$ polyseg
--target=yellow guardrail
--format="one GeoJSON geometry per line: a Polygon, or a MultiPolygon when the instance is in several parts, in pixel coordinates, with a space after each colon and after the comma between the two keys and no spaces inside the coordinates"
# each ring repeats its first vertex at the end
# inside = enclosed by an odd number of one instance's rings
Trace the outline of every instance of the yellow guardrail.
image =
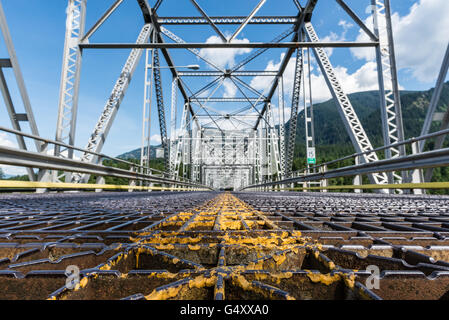
{"type": "Polygon", "coordinates": [[[449,182],[430,182],[426,183],[414,183],[392,184],[377,184],[355,185],[337,185],[322,187],[303,187],[287,188],[275,189],[278,190],[286,190],[290,191],[303,190],[333,190],[346,189],[350,190],[359,189],[449,189],[449,182]]]}
{"type": "Polygon", "coordinates": [[[208,189],[196,188],[191,189],[183,187],[178,188],[172,187],[161,187],[139,186],[120,185],[104,184],[71,183],[38,182],[28,181],[4,180],[0,180],[0,188],[43,188],[66,189],[95,189],[118,190],[146,190],[169,191],[203,191],[208,189]]]}

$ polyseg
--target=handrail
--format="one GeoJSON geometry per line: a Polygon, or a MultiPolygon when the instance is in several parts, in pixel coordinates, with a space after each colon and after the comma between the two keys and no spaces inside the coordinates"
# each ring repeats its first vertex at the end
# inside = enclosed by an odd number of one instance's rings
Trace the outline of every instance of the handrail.
{"type": "MultiPolygon", "coordinates": [[[[449,129],[445,129],[432,133],[417,137],[413,137],[406,140],[385,146],[380,147],[369,150],[364,152],[356,153],[337,159],[333,160],[317,165],[307,168],[302,168],[307,170],[319,168],[326,165],[327,166],[339,162],[367,154],[384,150],[390,148],[400,146],[406,144],[410,144],[415,142],[432,138],[443,135],[449,134],[449,129]]],[[[302,173],[304,170],[298,170],[294,172],[292,174],[296,173],[302,173]]]]}
{"type": "MultiPolygon", "coordinates": [[[[109,156],[104,154],[69,145],[65,143],[45,138],[35,135],[23,132],[13,129],[0,126],[0,131],[2,131],[10,133],[24,137],[29,138],[43,142],[47,145],[50,144],[56,145],[78,151],[85,152],[92,154],[101,158],[104,158],[109,160],[113,160],[120,163],[127,164],[131,166],[131,168],[135,168],[144,170],[148,170],[151,175],[155,172],[163,175],[159,178],[167,181],[165,182],[174,183],[178,182],[181,183],[185,183],[193,185],[202,186],[193,182],[189,179],[182,178],[178,181],[174,180],[169,181],[166,177],[170,175],[166,172],[151,168],[148,168],[135,163],[118,158],[109,156]]],[[[44,150],[38,150],[42,152],[44,150]]]]}
{"type": "MultiPolygon", "coordinates": [[[[314,173],[304,174],[303,170],[294,172],[289,177],[285,177],[272,181],[257,184],[244,187],[242,190],[260,187],[272,186],[303,181],[310,181],[326,179],[349,175],[349,171],[351,171],[353,175],[362,174],[356,170],[364,168],[363,173],[371,173],[388,171],[392,171],[392,169],[386,167],[386,164],[393,163],[396,165],[395,170],[410,170],[416,168],[420,168],[418,165],[414,167],[410,165],[411,158],[421,160],[426,158],[437,157],[443,152],[447,156],[449,148],[444,149],[440,149],[392,159],[387,159],[356,165],[347,166],[332,170],[325,173],[314,173]],[[371,168],[376,164],[380,165],[377,171],[371,168]],[[407,165],[403,164],[401,166],[401,162],[407,163],[407,165]]],[[[445,129],[418,137],[414,137],[397,143],[384,146],[363,152],[357,153],[311,167],[306,169],[309,170],[319,168],[358,156],[371,153],[406,144],[409,144],[439,136],[449,134],[449,129],[445,129]]],[[[439,167],[438,163],[432,164],[425,164],[420,167],[439,167]]]]}
{"type": "Polygon", "coordinates": [[[129,164],[135,167],[143,168],[151,170],[159,173],[166,174],[166,172],[151,168],[146,168],[140,165],[118,158],[113,157],[103,154],[81,148],[74,146],[69,145],[62,142],[57,141],[45,138],[31,134],[26,133],[13,129],[0,126],[0,131],[3,131],[19,135],[37,140],[44,142],[48,144],[52,144],[67,148],[69,148],[77,151],[86,152],[102,158],[105,158],[123,163],[129,164]]]}

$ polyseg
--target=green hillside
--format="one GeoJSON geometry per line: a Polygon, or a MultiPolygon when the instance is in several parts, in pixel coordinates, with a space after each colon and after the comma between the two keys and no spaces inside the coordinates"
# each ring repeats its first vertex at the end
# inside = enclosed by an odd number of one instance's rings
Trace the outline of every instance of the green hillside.
{"type": "MultiPolygon", "coordinates": [[[[117,157],[117,158],[124,159],[140,159],[141,152],[141,148],[138,148],[133,150],[122,154],[118,156],[117,157]]],[[[161,147],[161,145],[155,146],[151,145],[150,148],[150,159],[156,159],[156,149],[160,147],[161,147]]]]}
{"type": "MultiPolygon", "coordinates": [[[[314,105],[314,117],[317,163],[321,163],[336,159],[355,153],[354,149],[333,99],[325,102],[314,105]]],[[[373,91],[350,94],[350,100],[370,140],[374,147],[379,147],[383,145],[383,139],[381,129],[381,121],[378,92],[373,91]]],[[[401,98],[405,139],[419,136],[422,128],[427,111],[434,89],[426,91],[401,91],[401,98]]],[[[293,169],[296,170],[306,167],[306,153],[304,121],[304,111],[298,115],[298,123],[296,135],[295,156],[293,169]]],[[[444,86],[441,98],[436,111],[446,111],[449,104],[449,81],[444,86]]],[[[449,167],[435,169],[432,181],[449,181],[449,167]]],[[[334,185],[353,184],[350,177],[334,179],[329,182],[334,185]]],[[[441,123],[433,122],[430,132],[439,130],[441,123]]],[[[430,193],[448,193],[447,189],[439,191],[433,191],[430,193]]],[[[433,140],[426,145],[426,149],[432,146],[433,140]]],[[[344,164],[349,165],[354,163],[348,159],[344,164]]],[[[446,138],[445,146],[448,147],[449,143],[446,138]]],[[[366,176],[363,183],[368,183],[366,176]]]]}
{"type": "MultiPolygon", "coordinates": [[[[330,100],[325,102],[314,105],[314,117],[315,135],[317,154],[318,159],[322,161],[326,161],[354,153],[354,149],[351,143],[341,118],[334,100],[330,100]]],[[[370,140],[374,147],[378,147],[383,145],[383,141],[381,129],[381,119],[379,107],[379,96],[377,91],[368,91],[349,95],[350,100],[370,140]]],[[[432,89],[428,91],[401,91],[401,98],[405,139],[409,138],[419,136],[426,114],[429,103],[434,90],[432,89]]],[[[298,168],[305,164],[305,144],[304,113],[300,112],[298,116],[298,123],[296,137],[295,160],[295,166],[298,168]]],[[[441,99],[439,103],[438,110],[445,111],[449,103],[449,82],[447,82],[444,87],[441,99]]],[[[440,123],[434,122],[431,130],[434,131],[438,130],[440,123]]]]}

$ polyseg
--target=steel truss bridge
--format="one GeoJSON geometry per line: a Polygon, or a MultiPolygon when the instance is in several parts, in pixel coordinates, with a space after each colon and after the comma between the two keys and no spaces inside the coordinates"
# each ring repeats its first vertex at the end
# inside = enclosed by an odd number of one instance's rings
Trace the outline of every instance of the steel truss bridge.
{"type": "Polygon", "coordinates": [[[225,298],[240,299],[331,299],[335,298],[380,299],[434,299],[448,296],[449,252],[448,198],[425,195],[428,189],[449,189],[449,182],[432,182],[433,168],[449,166],[449,149],[443,146],[449,130],[449,108],[442,114],[438,105],[449,66],[449,45],[444,57],[420,136],[405,139],[395,55],[390,0],[365,0],[373,20],[372,27],[366,24],[345,0],[333,0],[351,22],[366,35],[367,41],[322,41],[313,17],[332,0],[287,0],[285,14],[276,16],[259,15],[269,0],[254,0],[254,8],[247,16],[212,16],[200,6],[200,0],[179,0],[179,12],[165,11],[167,0],[137,0],[141,29],[134,43],[97,43],[91,39],[113,15],[119,15],[124,0],[115,0],[92,25],[85,25],[90,0],[68,0],[66,30],[55,139],[41,137],[7,23],[7,18],[0,1],[0,26],[8,56],[0,58],[0,90],[12,126],[0,128],[0,132],[16,136],[17,148],[0,145],[0,164],[25,167],[30,181],[0,180],[0,191],[37,191],[30,195],[4,194],[0,196],[0,298],[100,299],[117,298],[136,299],[225,298]],[[340,81],[328,55],[329,48],[365,48],[375,52],[383,144],[375,149],[340,81]],[[75,141],[83,57],[95,50],[114,50],[129,49],[129,54],[87,142],[75,141]],[[325,163],[316,163],[315,123],[311,73],[312,58],[318,64],[355,152],[325,163]],[[117,115],[141,60],[145,69],[142,115],[141,155],[139,164],[102,153],[111,129],[119,119],[117,115]],[[298,116],[303,110],[306,152],[311,161],[299,170],[293,170],[298,116]],[[150,141],[154,117],[157,121],[165,170],[150,167],[150,141]],[[224,67],[204,53],[208,50],[248,50],[232,67],[224,67]],[[364,270],[370,264],[378,265],[389,286],[373,292],[363,283],[370,274],[364,270]],[[268,39],[240,41],[241,32],[269,26],[285,29],[268,39]],[[254,63],[272,50],[282,50],[280,65],[273,69],[254,68],[254,63]],[[63,268],[75,264],[80,266],[82,279],[70,290],[63,268]],[[22,106],[15,105],[3,69],[12,69],[22,106]],[[206,69],[180,67],[175,60],[181,53],[204,64],[206,69]],[[332,178],[353,177],[352,185],[333,185],[332,178]],[[107,184],[105,177],[124,178],[127,184],[107,184]],[[267,91],[254,87],[254,78],[269,83],[267,91]],[[50,192],[70,189],[99,192],[66,194],[50,192]],[[329,193],[342,190],[360,193],[367,189],[375,195],[329,193]],[[183,8],[197,11],[197,16],[182,16],[183,8]],[[107,190],[172,192],[111,193],[107,190]],[[231,85],[236,94],[218,94],[231,85]],[[235,30],[232,34],[222,33],[223,24],[235,30]],[[435,120],[441,124],[437,132],[429,130],[435,120]],[[294,75],[288,75],[288,64],[294,61],[294,75]],[[171,78],[162,78],[162,68],[168,68],[171,78]],[[285,86],[287,76],[293,76],[292,88],[285,86]],[[404,289],[403,281],[413,284],[413,290],[404,289]],[[219,40],[203,42],[211,36],[219,40]],[[124,169],[106,163],[120,164],[124,169]],[[313,193],[291,191],[319,191],[313,193]]]}
{"type": "MultiPolygon", "coordinates": [[[[285,16],[257,16],[266,1],[260,1],[248,16],[211,16],[195,1],[186,1],[185,6],[193,6],[198,13],[197,17],[161,16],[157,12],[164,1],[158,1],[152,6],[146,1],[137,1],[141,10],[142,27],[135,43],[96,43],[89,40],[119,8],[123,1],[115,1],[95,23],[87,29],[85,19],[88,8],[87,0],[72,0],[68,3],[66,34],[55,140],[40,137],[4,13],[1,26],[9,57],[2,60],[1,68],[13,68],[24,107],[24,113],[16,112],[5,78],[1,77],[2,91],[12,127],[0,129],[16,136],[19,149],[1,147],[0,163],[27,167],[29,179],[40,192],[59,184],[60,188],[86,185],[91,175],[96,177],[97,184],[104,185],[104,176],[129,178],[131,189],[172,188],[185,188],[249,190],[282,190],[296,187],[328,190],[328,178],[353,175],[355,187],[360,184],[362,175],[366,175],[376,192],[406,192],[423,193],[422,189],[431,188],[432,168],[447,165],[447,150],[442,148],[448,125],[448,112],[442,115],[436,111],[448,67],[448,52],[445,56],[420,137],[405,141],[402,119],[389,1],[377,0],[367,1],[371,9],[374,29],[369,28],[344,0],[335,0],[350,20],[367,35],[367,42],[324,42],[319,39],[312,20],[315,11],[321,8],[317,0],[290,3],[296,12],[288,11],[285,16]],[[337,76],[325,48],[367,47],[376,52],[383,139],[384,147],[374,148],[337,76]],[[87,56],[92,49],[132,49],[84,149],[75,146],[82,53],[87,56]],[[101,153],[140,59],[145,59],[145,97],[143,102],[141,159],[139,165],[128,163],[130,172],[104,167],[101,160],[112,158],[101,153]],[[329,170],[328,166],[349,158],[337,159],[330,163],[314,164],[315,152],[314,121],[313,108],[310,66],[313,57],[316,61],[332,95],[344,126],[354,147],[354,166],[329,170]],[[311,155],[312,162],[297,172],[292,172],[298,112],[304,110],[307,154],[311,155]],[[151,119],[157,115],[166,171],[159,172],[149,167],[151,119]],[[249,25],[253,28],[269,25],[284,25],[287,29],[272,39],[262,42],[234,41],[249,25]],[[227,70],[209,59],[202,50],[220,49],[251,49],[245,57],[227,70]],[[187,42],[169,28],[192,28],[207,25],[211,34],[220,40],[215,43],[197,41],[187,42]],[[282,60],[277,70],[254,70],[252,62],[268,51],[284,49],[282,60]],[[178,67],[172,57],[174,49],[205,62],[209,70],[186,71],[178,67]],[[285,101],[284,80],[287,66],[292,57],[295,62],[291,100],[285,101]],[[171,94],[164,96],[161,68],[170,68],[171,94]],[[236,93],[233,97],[216,95],[226,84],[234,86],[236,93]],[[253,87],[250,80],[264,79],[271,86],[265,91],[253,87]],[[222,25],[237,26],[233,35],[225,36],[220,29],[222,25]],[[441,121],[441,131],[428,133],[435,118],[441,121]],[[433,150],[424,149],[426,140],[436,138],[433,150]],[[31,139],[36,147],[35,151],[28,150],[26,139],[31,139]],[[28,123],[31,132],[25,133],[20,123],[28,123]]],[[[347,186],[358,191],[368,187],[359,188],[347,186]]]]}

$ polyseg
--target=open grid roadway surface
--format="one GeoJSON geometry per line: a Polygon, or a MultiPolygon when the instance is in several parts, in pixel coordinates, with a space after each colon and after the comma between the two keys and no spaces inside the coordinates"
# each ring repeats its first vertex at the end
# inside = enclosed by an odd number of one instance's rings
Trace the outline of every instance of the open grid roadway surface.
{"type": "Polygon", "coordinates": [[[244,193],[184,192],[119,193],[106,192],[102,193],[26,194],[0,194],[0,299],[290,299],[446,299],[449,295],[449,197],[425,196],[390,196],[358,194],[305,193],[244,193]],[[371,272],[372,265],[380,271],[378,286],[371,272]],[[79,278],[74,277],[73,265],[80,270],[79,278]]]}

